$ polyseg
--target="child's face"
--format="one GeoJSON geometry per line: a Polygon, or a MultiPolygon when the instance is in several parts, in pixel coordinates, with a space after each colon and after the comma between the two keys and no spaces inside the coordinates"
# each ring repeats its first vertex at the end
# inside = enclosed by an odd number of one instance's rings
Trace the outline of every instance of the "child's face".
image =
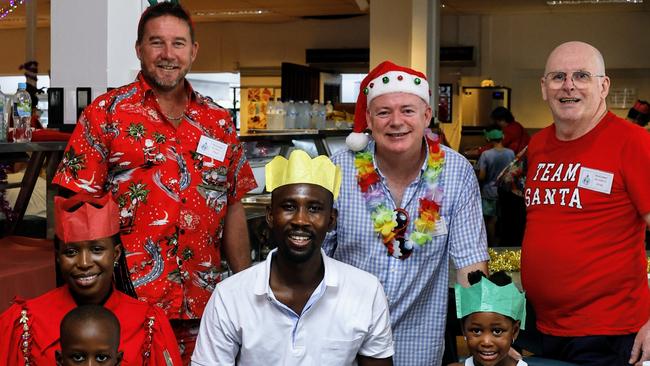
{"type": "Polygon", "coordinates": [[[122,358],[122,352],[118,352],[118,343],[113,331],[95,322],[79,324],[61,337],[61,346],[62,350],[56,352],[56,360],[58,366],[115,366],[120,365],[122,358]]]}
{"type": "Polygon", "coordinates": [[[519,331],[519,322],[514,322],[510,319],[500,314],[491,312],[478,312],[469,315],[465,320],[463,326],[463,332],[465,336],[469,350],[473,357],[476,365],[489,366],[498,366],[515,365],[516,363],[512,358],[507,355],[512,343],[517,336],[519,331]]]}

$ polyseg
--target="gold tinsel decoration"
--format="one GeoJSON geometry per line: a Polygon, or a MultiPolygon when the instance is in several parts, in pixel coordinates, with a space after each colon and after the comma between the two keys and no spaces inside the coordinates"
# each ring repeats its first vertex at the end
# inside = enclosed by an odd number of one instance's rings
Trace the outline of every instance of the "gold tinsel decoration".
{"type": "MultiPolygon", "coordinates": [[[[520,271],[521,259],[521,250],[500,250],[498,251],[488,247],[488,249],[490,260],[488,264],[489,272],[494,273],[500,271],[512,272],[516,272],[520,271]]],[[[650,256],[647,263],[647,272],[650,273],[650,256]]]]}
{"type": "Polygon", "coordinates": [[[514,272],[520,271],[521,255],[521,250],[500,250],[498,251],[488,247],[488,251],[490,258],[488,265],[490,273],[494,273],[499,271],[514,272]]]}

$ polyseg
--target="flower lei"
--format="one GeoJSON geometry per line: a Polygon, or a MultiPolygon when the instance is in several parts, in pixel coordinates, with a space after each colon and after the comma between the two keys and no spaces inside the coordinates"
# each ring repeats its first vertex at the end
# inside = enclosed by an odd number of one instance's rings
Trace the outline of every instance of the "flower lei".
{"type": "Polygon", "coordinates": [[[425,196],[419,200],[418,216],[414,222],[415,230],[404,237],[407,239],[397,238],[393,230],[397,225],[397,212],[385,204],[385,196],[379,184],[380,178],[374,167],[373,156],[372,152],[366,150],[355,154],[354,164],[357,170],[357,181],[367,205],[375,231],[380,234],[387,249],[389,255],[399,259],[405,259],[410,256],[414,248],[414,243],[423,246],[432,240],[439,214],[443,196],[442,190],[438,184],[438,179],[442,171],[444,163],[444,152],[440,147],[437,135],[427,136],[428,154],[427,165],[422,177],[426,185],[425,196]]]}

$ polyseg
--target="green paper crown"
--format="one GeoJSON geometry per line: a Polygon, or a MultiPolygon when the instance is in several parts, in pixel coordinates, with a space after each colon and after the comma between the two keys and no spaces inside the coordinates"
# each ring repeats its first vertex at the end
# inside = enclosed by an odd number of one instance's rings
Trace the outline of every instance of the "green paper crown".
{"type": "Polygon", "coordinates": [[[513,283],[503,286],[498,286],[483,276],[480,281],[467,289],[457,284],[455,286],[456,312],[459,319],[476,312],[494,312],[520,321],[520,328],[524,329],[526,317],[526,302],[524,293],[521,293],[513,283]]]}

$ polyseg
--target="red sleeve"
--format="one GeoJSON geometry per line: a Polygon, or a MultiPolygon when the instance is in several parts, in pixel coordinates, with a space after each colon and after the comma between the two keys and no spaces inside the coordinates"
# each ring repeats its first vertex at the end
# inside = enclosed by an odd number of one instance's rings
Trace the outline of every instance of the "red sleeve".
{"type": "Polygon", "coordinates": [[[643,216],[650,212],[650,134],[640,128],[634,128],[634,132],[630,135],[625,144],[621,158],[622,168],[624,179],[624,183],[628,192],[631,200],[639,213],[643,216]]]}
{"type": "MultiPolygon", "coordinates": [[[[51,183],[56,184],[73,191],[78,192],[84,189],[92,193],[101,190],[107,177],[108,167],[107,163],[108,145],[104,134],[101,130],[101,125],[106,122],[106,110],[100,107],[100,98],[85,109],[81,115],[70,139],[62,160],[51,183]]],[[[106,103],[102,98],[101,102],[106,103]]]]}
{"type": "Polygon", "coordinates": [[[19,322],[22,307],[14,303],[10,308],[0,315],[0,365],[24,365],[24,361],[21,353],[20,342],[22,332],[19,322]]]}
{"type": "Polygon", "coordinates": [[[153,313],[155,318],[154,333],[150,358],[149,365],[168,365],[168,360],[170,360],[174,366],[182,366],[181,358],[178,344],[168,319],[162,310],[158,308],[153,308],[153,313]]]}

